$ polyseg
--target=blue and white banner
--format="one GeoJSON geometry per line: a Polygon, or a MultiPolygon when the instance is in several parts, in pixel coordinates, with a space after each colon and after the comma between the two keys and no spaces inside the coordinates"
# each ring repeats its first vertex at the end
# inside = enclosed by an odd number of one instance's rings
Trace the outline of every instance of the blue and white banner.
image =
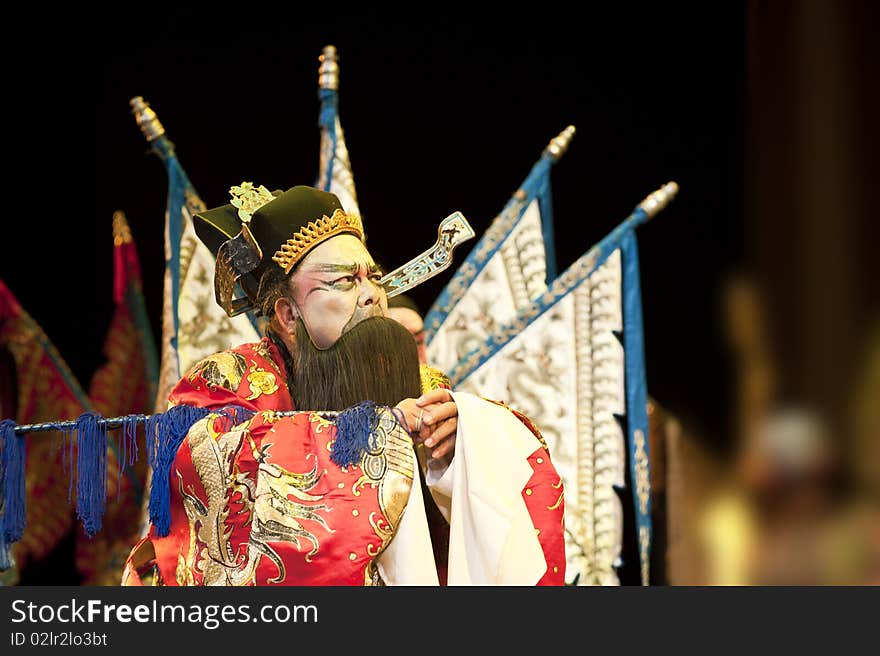
{"type": "Polygon", "coordinates": [[[175,154],[173,144],[163,135],[152,142],[153,148],[164,161],[168,176],[168,197],[166,209],[165,242],[166,267],[164,285],[160,381],[156,411],[165,411],[168,392],[181,375],[204,357],[242,343],[259,341],[260,337],[256,321],[250,314],[230,318],[215,301],[214,282],[215,257],[195,234],[192,215],[206,209],[186,175],[175,154]]]}
{"type": "Polygon", "coordinates": [[[509,321],[495,330],[448,372],[453,387],[501,401],[530,417],[545,438],[565,489],[567,582],[582,585],[618,585],[617,569],[621,564],[624,513],[617,491],[625,486],[627,461],[629,465],[642,584],[647,585],[650,577],[651,513],[647,399],[638,258],[634,229],[659,210],[678,189],[672,184],[653,194],[605,238],[571,265],[547,290],[509,321]]]}
{"type": "Polygon", "coordinates": [[[320,189],[334,193],[339,199],[346,212],[360,215],[352,170],[338,111],[338,63],[334,46],[326,46],[321,57],[321,66],[319,72],[319,97],[321,105],[319,119],[321,135],[319,172],[315,186],[320,189]]]}
{"type": "Polygon", "coordinates": [[[426,347],[428,363],[442,370],[450,370],[466,355],[547,289],[547,281],[555,277],[555,262],[552,227],[553,223],[550,169],[565,149],[575,129],[570,126],[548,146],[523,183],[492,223],[453,276],[425,317],[426,347]]]}

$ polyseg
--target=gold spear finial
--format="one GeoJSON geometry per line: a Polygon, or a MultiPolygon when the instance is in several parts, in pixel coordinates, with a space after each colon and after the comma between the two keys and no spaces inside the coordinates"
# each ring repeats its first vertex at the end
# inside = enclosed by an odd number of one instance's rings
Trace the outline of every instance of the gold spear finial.
{"type": "Polygon", "coordinates": [[[676,182],[671,181],[662,186],[661,188],[653,192],[638,205],[647,215],[649,219],[652,218],[666,206],[678,193],[679,187],[676,182]]]}
{"type": "Polygon", "coordinates": [[[132,239],[130,228],[127,222],[124,212],[120,210],[116,210],[113,214],[112,220],[112,224],[114,241],[114,245],[118,246],[126,243],[130,243],[132,239]]]}
{"type": "Polygon", "coordinates": [[[339,69],[337,51],[335,46],[331,45],[326,45],[319,57],[320,64],[319,69],[319,88],[337,90],[339,85],[339,69]]]}
{"type": "Polygon", "coordinates": [[[148,142],[151,142],[165,134],[164,128],[158,119],[155,113],[140,95],[130,100],[130,104],[137,123],[148,142]]]}
{"type": "Polygon", "coordinates": [[[547,152],[557,160],[565,153],[576,131],[575,126],[569,125],[549,143],[545,150],[546,154],[547,152]]]}

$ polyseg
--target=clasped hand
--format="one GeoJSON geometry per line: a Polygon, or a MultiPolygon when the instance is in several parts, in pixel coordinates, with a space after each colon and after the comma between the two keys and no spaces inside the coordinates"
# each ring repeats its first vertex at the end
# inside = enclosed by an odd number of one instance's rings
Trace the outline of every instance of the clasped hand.
{"type": "Polygon", "coordinates": [[[409,398],[403,400],[395,406],[403,412],[408,429],[414,441],[421,442],[430,450],[430,456],[435,459],[453,455],[456,439],[458,410],[455,402],[449,390],[441,388],[425,393],[417,399],[409,398]]]}

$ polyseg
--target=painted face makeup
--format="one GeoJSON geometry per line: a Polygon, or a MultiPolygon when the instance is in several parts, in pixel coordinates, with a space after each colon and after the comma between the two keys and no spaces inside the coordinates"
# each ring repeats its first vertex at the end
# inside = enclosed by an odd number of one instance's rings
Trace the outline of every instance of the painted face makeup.
{"type": "Polygon", "coordinates": [[[382,275],[363,243],[355,235],[343,234],[332,238],[320,244],[307,254],[292,277],[294,303],[314,345],[319,349],[326,349],[336,342],[340,336],[366,318],[387,315],[387,296],[379,282],[382,275]]]}

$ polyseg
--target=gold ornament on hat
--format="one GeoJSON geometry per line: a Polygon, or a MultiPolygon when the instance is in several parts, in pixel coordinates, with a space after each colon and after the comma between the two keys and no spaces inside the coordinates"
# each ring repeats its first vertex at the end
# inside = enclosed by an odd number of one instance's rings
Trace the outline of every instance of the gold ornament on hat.
{"type": "Polygon", "coordinates": [[[272,194],[265,186],[261,185],[255,188],[252,182],[247,181],[230,188],[229,192],[232,197],[231,205],[238,209],[238,215],[242,222],[246,223],[250,221],[254,212],[276,198],[272,194]]]}
{"type": "Polygon", "coordinates": [[[362,242],[364,238],[362,223],[359,216],[345,213],[342,209],[337,208],[330,217],[323,215],[320,219],[310,222],[296,233],[282,245],[272,258],[287,274],[294,267],[307,251],[317,244],[333,236],[344,233],[355,233],[362,242]]]}

